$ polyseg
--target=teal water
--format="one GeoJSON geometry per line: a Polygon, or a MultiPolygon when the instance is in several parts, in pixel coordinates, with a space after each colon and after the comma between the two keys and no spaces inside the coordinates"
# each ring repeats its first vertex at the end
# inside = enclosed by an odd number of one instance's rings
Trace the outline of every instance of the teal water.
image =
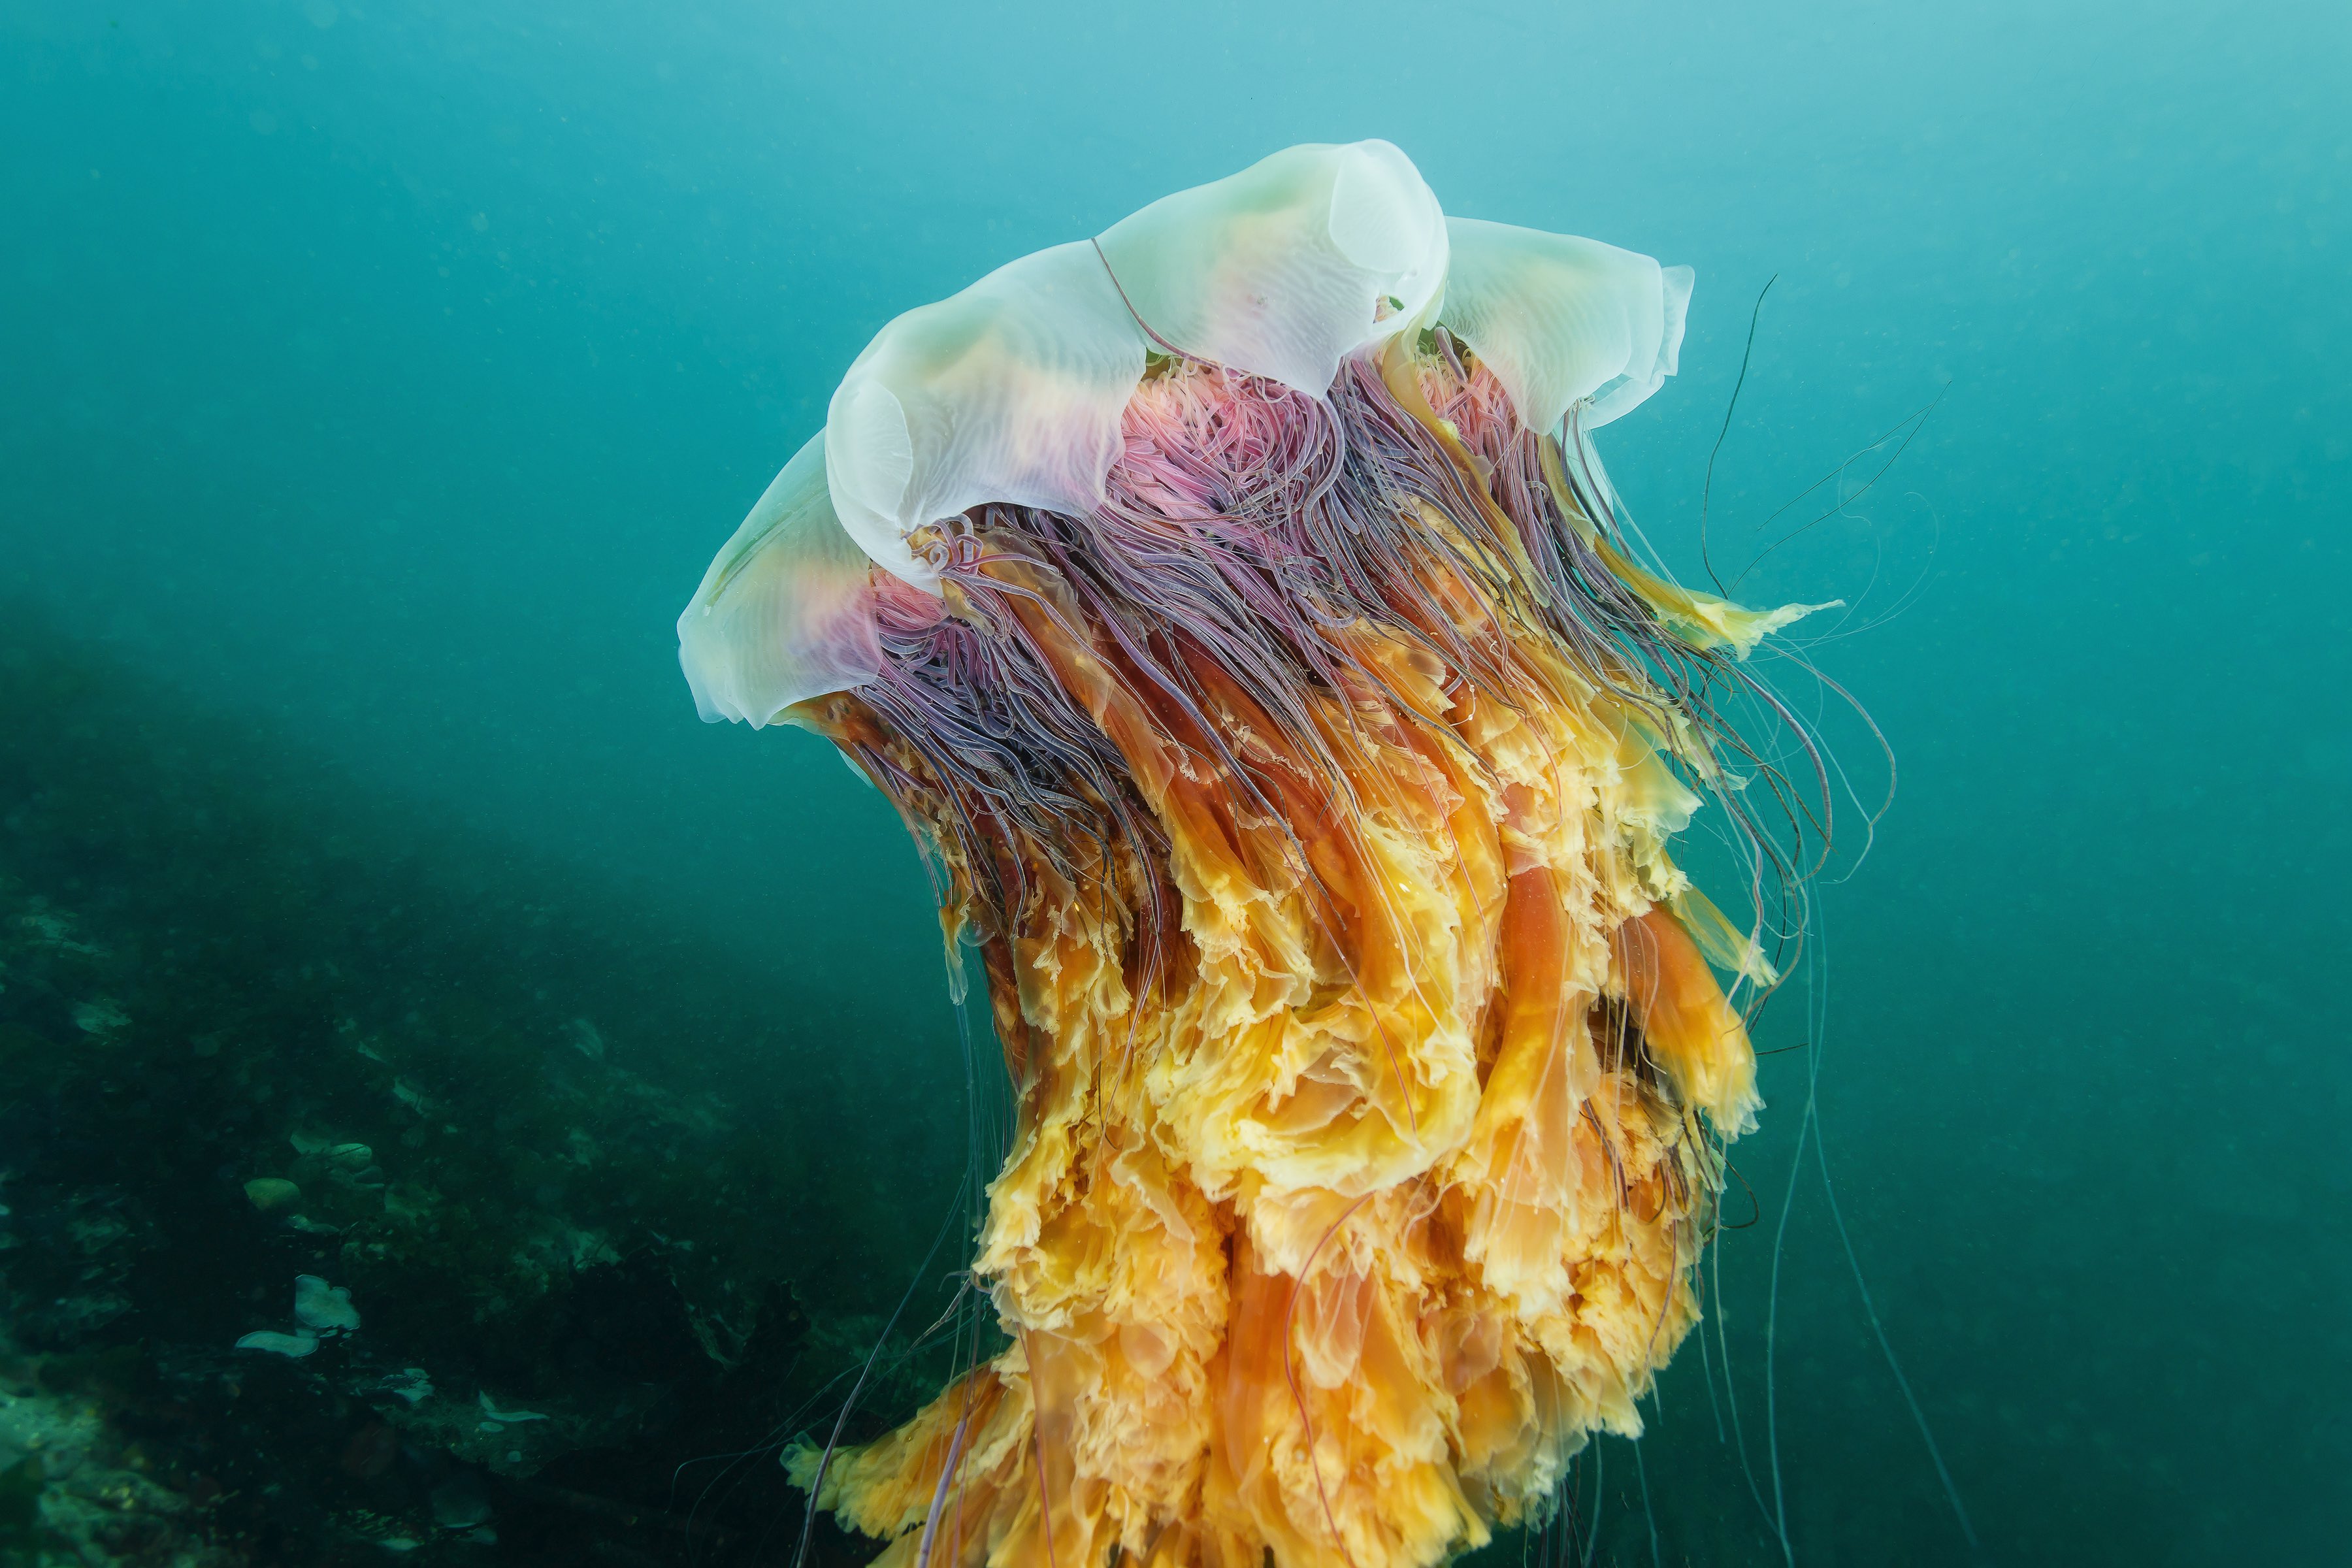
{"type": "MultiPolygon", "coordinates": [[[[223,798],[302,796],[335,816],[355,878],[396,851],[476,880],[561,875],[593,891],[648,1074],[732,1052],[696,1091],[776,1118],[796,1284],[812,1307],[872,1313],[916,1268],[961,1170],[961,1069],[926,887],[895,816],[806,736],[699,724],[677,668],[672,622],[711,553],[821,413],[848,359],[895,312],[1293,142],[1385,136],[1411,154],[1451,211],[1598,237],[1698,270],[1681,374],[1601,442],[1636,517],[1688,581],[1701,581],[1697,508],[1760,289],[1752,366],[1713,470],[1708,552],[1747,597],[1856,600],[1814,655],[1885,732],[1901,781],[1867,857],[1824,888],[1826,1031],[1794,997],[1768,1024],[1766,1129],[1741,1154],[1763,1221],[1727,1247],[1725,1288],[1749,1474],[1718,1435],[1705,1378],[1685,1352],[1641,1457],[1612,1441],[1605,1556],[1696,1563],[1780,1562],[1771,1454],[1799,1561],[2190,1563],[2339,1559],[2352,1337],[2344,1007],[2347,512],[2352,512],[2351,22],[2331,5],[1558,6],[938,5],[52,4],[0,2],[0,597],[17,681],[59,660],[109,673],[13,698],[0,748],[45,790],[126,792],[142,742],[203,749],[199,714],[242,735],[223,798]],[[1811,1087],[1854,1253],[1982,1546],[1969,1548],[1861,1304],[1809,1147],[1780,1227],[1811,1087]],[[698,987],[777,1029],[661,1018],[698,987]],[[79,722],[104,731],[113,773],[50,743],[79,722]],[[1761,1429],[1769,1318],[1773,1441],[1761,1429]]],[[[214,853],[202,805],[129,861],[75,858],[10,816],[0,875],[97,905],[176,853],[214,853]]],[[[1872,801],[1886,770],[1852,725],[1838,737],[1872,801]]]]}

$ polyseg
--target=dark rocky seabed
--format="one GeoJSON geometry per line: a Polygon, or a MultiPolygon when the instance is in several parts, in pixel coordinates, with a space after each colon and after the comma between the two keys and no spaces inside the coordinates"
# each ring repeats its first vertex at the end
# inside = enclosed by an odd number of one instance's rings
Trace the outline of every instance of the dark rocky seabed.
{"type": "MultiPolygon", "coordinates": [[[[882,1344],[845,1437],[874,1434],[947,1370],[883,1325],[903,1280],[842,1279],[843,1233],[862,1224],[814,1167],[823,1075],[735,1070],[794,1056],[791,1005],[642,922],[615,893],[440,826],[257,735],[192,714],[167,693],[10,614],[0,626],[0,1563],[268,1563],[788,1562],[803,1518],[776,1461],[782,1446],[833,1422],[847,1383],[882,1344]],[[360,1327],[320,1331],[301,1356],[236,1346],[249,1332],[302,1333],[292,1307],[300,1275],[348,1291],[360,1327]]],[[[821,1522],[812,1542],[820,1562],[870,1556],[821,1522]]]]}

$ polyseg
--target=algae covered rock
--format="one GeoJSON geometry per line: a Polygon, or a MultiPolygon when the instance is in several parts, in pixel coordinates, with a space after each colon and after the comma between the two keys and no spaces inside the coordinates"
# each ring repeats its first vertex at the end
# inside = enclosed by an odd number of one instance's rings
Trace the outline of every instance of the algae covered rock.
{"type": "Polygon", "coordinates": [[[256,1209],[266,1214],[295,1209],[301,1201],[301,1188],[293,1181],[273,1177],[262,1177],[249,1180],[243,1184],[246,1194],[256,1209]]]}

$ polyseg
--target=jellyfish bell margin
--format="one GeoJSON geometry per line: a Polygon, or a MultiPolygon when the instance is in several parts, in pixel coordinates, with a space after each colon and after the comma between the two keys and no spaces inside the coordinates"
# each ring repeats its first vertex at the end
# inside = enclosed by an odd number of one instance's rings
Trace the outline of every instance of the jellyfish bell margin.
{"type": "Polygon", "coordinates": [[[1748,830],[1727,777],[1755,761],[1704,698],[1805,605],[1758,613],[1674,584],[1629,558],[1590,433],[1652,395],[1675,369],[1692,275],[1598,242],[1447,216],[1401,151],[1379,142],[1292,148],[897,318],[854,363],[813,437],[722,549],[680,621],[681,659],[703,716],[814,730],[891,798],[943,873],[949,933],[977,947],[1018,1110],[972,1261],[1009,1344],[879,1441],[794,1453],[793,1478],[898,1568],[1087,1564],[1421,1568],[1546,1514],[1570,1458],[1596,1431],[1639,1433],[1639,1400],[1699,1315],[1692,1272],[1713,1225],[1725,1149],[1760,1108],[1741,1005],[1776,978],[1759,944],[1694,888],[1670,850],[1707,791],[1748,830]]]}

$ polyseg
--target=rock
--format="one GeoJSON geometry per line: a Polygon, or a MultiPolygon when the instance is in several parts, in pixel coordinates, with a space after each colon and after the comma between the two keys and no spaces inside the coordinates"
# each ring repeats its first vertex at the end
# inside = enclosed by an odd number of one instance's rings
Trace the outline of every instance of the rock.
{"type": "Polygon", "coordinates": [[[300,1203],[302,1194],[299,1184],[284,1178],[264,1177],[251,1180],[244,1184],[245,1193],[255,1207],[264,1213],[275,1213],[293,1208],[300,1203]]]}

